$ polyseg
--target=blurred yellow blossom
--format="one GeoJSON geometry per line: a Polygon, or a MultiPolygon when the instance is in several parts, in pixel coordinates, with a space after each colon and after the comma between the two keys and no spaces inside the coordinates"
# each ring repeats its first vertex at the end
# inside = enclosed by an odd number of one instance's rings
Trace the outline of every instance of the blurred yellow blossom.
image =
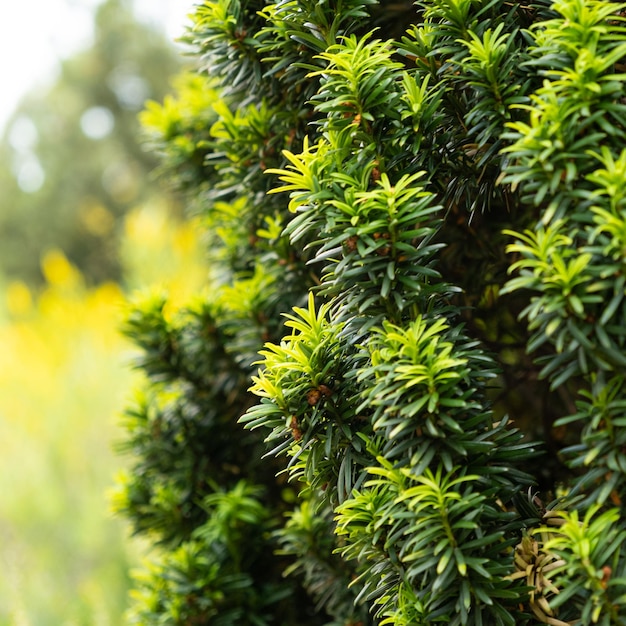
{"type": "Polygon", "coordinates": [[[41,264],[43,274],[48,284],[61,287],[72,288],[79,286],[82,282],[82,277],[80,273],[68,260],[62,251],[56,249],[52,249],[44,254],[41,264]]]}
{"type": "Polygon", "coordinates": [[[33,308],[33,297],[30,288],[22,281],[17,280],[9,283],[6,289],[6,307],[9,314],[15,317],[21,317],[30,313],[33,308]]]}

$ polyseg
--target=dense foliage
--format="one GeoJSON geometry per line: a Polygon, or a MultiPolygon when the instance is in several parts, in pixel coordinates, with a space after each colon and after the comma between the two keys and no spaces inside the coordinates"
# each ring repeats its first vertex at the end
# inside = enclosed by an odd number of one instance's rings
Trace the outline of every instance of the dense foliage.
{"type": "Polygon", "coordinates": [[[190,208],[203,220],[210,264],[207,291],[177,316],[168,315],[165,299],[149,299],[134,309],[125,330],[140,345],[147,386],[127,413],[128,443],[136,462],[119,491],[115,505],[161,550],[138,578],[130,624],[473,624],[623,624],[626,619],[625,417],[626,102],[623,97],[625,42],[623,6],[602,0],[512,3],[501,0],[427,0],[423,2],[208,0],[197,7],[187,37],[199,60],[197,73],[180,81],[177,94],[149,106],[142,119],[165,172],[188,195],[190,208]]]}

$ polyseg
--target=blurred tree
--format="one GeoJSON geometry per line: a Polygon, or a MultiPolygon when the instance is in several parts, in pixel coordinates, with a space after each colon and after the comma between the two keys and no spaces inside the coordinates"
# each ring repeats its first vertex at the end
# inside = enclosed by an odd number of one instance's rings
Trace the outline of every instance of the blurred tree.
{"type": "Polygon", "coordinates": [[[107,0],[96,11],[94,45],[62,63],[57,81],[48,89],[37,88],[27,95],[10,121],[0,144],[0,188],[2,198],[0,208],[0,273],[34,284],[41,283],[40,259],[47,249],[60,247],[81,270],[90,284],[121,277],[117,252],[120,227],[118,217],[155,191],[149,184],[149,173],[155,165],[154,156],[142,150],[138,138],[136,115],[147,98],[161,98],[168,88],[170,76],[180,68],[180,57],[160,33],[137,21],[130,0],[107,0]]]}

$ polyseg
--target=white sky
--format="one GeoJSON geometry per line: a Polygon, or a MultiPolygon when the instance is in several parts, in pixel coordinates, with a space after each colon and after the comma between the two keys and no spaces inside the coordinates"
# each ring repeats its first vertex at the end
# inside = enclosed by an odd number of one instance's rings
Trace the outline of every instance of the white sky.
{"type": "MultiPolygon", "coordinates": [[[[89,45],[92,32],[92,9],[99,4],[99,0],[0,0],[0,131],[23,95],[31,88],[43,82],[50,82],[54,79],[57,60],[81,48],[89,45]]],[[[186,15],[192,12],[194,4],[199,4],[198,0],[133,0],[137,13],[163,30],[171,40],[181,35],[187,22],[186,15]]]]}

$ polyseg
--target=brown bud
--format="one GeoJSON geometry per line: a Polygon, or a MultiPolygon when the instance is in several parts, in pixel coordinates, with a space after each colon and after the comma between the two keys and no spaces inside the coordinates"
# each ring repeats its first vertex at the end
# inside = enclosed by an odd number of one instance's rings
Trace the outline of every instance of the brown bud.
{"type": "Polygon", "coordinates": [[[355,251],[357,247],[358,237],[354,235],[347,238],[344,243],[346,247],[349,251],[355,251]]]}
{"type": "Polygon", "coordinates": [[[313,406],[317,405],[323,395],[319,389],[312,389],[307,392],[306,397],[307,401],[309,405],[313,406]]]}
{"type": "Polygon", "coordinates": [[[333,393],[331,389],[327,386],[323,384],[321,384],[318,388],[322,395],[326,397],[330,397],[333,393]]]}
{"type": "Polygon", "coordinates": [[[295,441],[299,441],[302,437],[302,432],[299,426],[296,416],[292,416],[289,426],[293,437],[295,441]]]}

